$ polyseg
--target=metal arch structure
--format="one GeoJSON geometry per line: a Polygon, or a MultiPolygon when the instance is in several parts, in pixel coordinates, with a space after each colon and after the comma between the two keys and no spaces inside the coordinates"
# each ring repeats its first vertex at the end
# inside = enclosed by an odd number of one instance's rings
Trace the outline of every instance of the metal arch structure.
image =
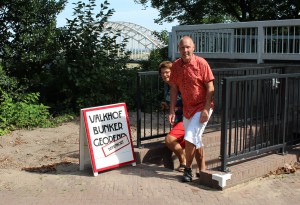
{"type": "Polygon", "coordinates": [[[164,47],[165,45],[158,39],[154,36],[152,35],[152,31],[142,26],[133,23],[127,22],[118,21],[116,22],[106,22],[104,25],[105,28],[111,28],[110,30],[113,32],[120,32],[122,36],[118,36],[117,43],[121,43],[124,38],[128,38],[128,42],[126,47],[126,51],[130,51],[131,53],[130,59],[135,60],[145,60],[149,57],[151,50],[164,47]]]}

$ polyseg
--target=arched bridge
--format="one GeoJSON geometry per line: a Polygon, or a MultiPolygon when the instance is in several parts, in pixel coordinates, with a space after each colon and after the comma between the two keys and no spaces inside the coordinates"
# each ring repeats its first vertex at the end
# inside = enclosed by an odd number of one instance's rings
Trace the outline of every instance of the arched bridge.
{"type": "Polygon", "coordinates": [[[118,22],[107,22],[105,25],[106,28],[111,28],[111,31],[116,32],[121,32],[121,36],[117,38],[117,43],[121,43],[124,38],[128,38],[128,42],[126,48],[127,51],[131,51],[131,59],[134,60],[146,60],[150,54],[151,50],[158,48],[161,48],[165,46],[160,40],[153,35],[152,36],[152,31],[142,26],[133,23],[117,21],[118,22]]]}

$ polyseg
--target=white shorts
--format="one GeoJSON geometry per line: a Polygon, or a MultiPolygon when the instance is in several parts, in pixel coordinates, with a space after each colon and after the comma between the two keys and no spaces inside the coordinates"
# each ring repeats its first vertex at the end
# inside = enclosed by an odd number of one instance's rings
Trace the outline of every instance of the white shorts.
{"type": "MultiPolygon", "coordinates": [[[[189,119],[183,118],[183,122],[185,130],[185,133],[184,140],[188,141],[195,145],[197,150],[198,149],[202,147],[203,146],[204,146],[202,142],[202,135],[208,122],[208,121],[204,123],[200,123],[200,118],[201,112],[196,112],[193,117],[189,119]]],[[[213,111],[213,109],[210,109],[209,112],[209,119],[213,111]]]]}

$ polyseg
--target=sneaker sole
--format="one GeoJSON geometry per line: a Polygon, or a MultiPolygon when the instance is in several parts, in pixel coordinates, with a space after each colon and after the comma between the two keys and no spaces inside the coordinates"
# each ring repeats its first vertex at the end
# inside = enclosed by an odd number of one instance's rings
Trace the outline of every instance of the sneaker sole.
{"type": "Polygon", "coordinates": [[[191,182],[192,180],[193,179],[188,179],[184,177],[183,179],[182,177],[182,182],[191,182]]]}

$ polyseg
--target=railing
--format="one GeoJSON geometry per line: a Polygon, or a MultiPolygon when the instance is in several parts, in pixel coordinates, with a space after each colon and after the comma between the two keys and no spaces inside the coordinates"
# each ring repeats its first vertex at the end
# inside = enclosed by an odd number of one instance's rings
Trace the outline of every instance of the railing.
{"type": "MultiPolygon", "coordinates": [[[[163,100],[163,83],[157,71],[151,71],[147,72],[139,72],[137,75],[137,147],[140,147],[143,141],[161,137],[165,136],[170,130],[170,125],[167,118],[168,112],[166,113],[161,110],[160,104],[163,100]]],[[[212,69],[215,77],[214,85],[215,87],[215,92],[214,96],[215,100],[215,106],[214,111],[208,124],[206,128],[206,132],[221,130],[222,97],[222,79],[226,77],[233,76],[258,75],[269,73],[284,73],[284,67],[250,67],[248,68],[232,68],[212,69]]]]}
{"type": "Polygon", "coordinates": [[[186,35],[191,36],[195,44],[195,54],[208,59],[248,59],[257,60],[257,63],[262,63],[266,60],[291,60],[300,61],[300,19],[291,19],[289,20],[261,21],[213,24],[190,25],[174,26],[169,38],[169,56],[173,61],[180,56],[179,52],[177,47],[181,37],[186,35]]]}
{"type": "Polygon", "coordinates": [[[228,163],[275,150],[281,150],[285,153],[285,144],[299,142],[300,138],[300,73],[293,74],[276,74],[256,75],[232,77],[223,78],[222,97],[223,110],[222,115],[221,142],[221,155],[222,163],[221,167],[222,171],[227,171],[228,163]]]}
{"type": "Polygon", "coordinates": [[[167,120],[165,113],[162,112],[160,104],[163,99],[163,91],[162,87],[163,83],[160,78],[158,71],[150,71],[148,72],[138,72],[137,77],[137,147],[141,147],[141,143],[143,140],[147,140],[163,136],[170,130],[170,126],[167,120]]]}

